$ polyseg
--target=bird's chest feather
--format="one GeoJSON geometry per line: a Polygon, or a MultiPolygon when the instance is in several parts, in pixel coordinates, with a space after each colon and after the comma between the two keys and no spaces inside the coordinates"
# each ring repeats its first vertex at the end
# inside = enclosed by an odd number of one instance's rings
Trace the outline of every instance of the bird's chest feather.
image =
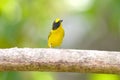
{"type": "Polygon", "coordinates": [[[64,31],[62,28],[58,28],[60,29],[54,30],[52,32],[51,37],[52,41],[61,41],[63,39],[64,31]]]}

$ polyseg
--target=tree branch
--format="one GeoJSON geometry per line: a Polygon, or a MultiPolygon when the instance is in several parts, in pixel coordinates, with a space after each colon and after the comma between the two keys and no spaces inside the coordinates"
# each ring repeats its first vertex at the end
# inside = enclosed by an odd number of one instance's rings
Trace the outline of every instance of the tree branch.
{"type": "Polygon", "coordinates": [[[0,49],[0,71],[50,71],[67,72],[77,72],[94,73],[113,73],[117,74],[120,73],[120,52],[106,51],[87,50],[81,50],[63,49],[56,49],[34,48],[11,48],[9,49],[0,49]]]}

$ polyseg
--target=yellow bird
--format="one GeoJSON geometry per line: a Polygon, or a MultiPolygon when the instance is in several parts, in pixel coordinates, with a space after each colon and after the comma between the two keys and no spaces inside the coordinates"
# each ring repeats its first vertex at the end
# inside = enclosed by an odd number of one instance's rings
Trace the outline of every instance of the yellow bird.
{"type": "Polygon", "coordinates": [[[52,30],[51,29],[50,33],[48,37],[48,47],[50,48],[55,47],[59,47],[61,44],[63,40],[64,36],[64,30],[62,26],[62,22],[63,20],[58,19],[60,18],[56,18],[54,22],[53,21],[52,30]]]}

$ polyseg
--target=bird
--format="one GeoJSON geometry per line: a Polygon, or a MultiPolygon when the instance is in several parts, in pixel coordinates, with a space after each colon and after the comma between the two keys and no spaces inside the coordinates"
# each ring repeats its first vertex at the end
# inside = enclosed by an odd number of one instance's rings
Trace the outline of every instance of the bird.
{"type": "Polygon", "coordinates": [[[48,39],[48,47],[51,48],[60,47],[62,43],[65,33],[64,28],[63,30],[62,23],[64,21],[58,18],[56,18],[53,23],[52,25],[52,29],[49,34],[48,39]]]}

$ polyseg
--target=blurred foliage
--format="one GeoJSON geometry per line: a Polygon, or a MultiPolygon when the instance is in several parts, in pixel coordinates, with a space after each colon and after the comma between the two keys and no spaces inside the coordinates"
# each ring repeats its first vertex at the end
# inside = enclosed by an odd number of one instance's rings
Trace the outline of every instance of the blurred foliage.
{"type": "Polygon", "coordinates": [[[106,74],[93,74],[89,75],[91,79],[92,80],[119,80],[119,79],[118,75],[108,74],[110,75],[106,74]]]}
{"type": "Polygon", "coordinates": [[[19,74],[18,72],[0,72],[0,80],[21,80],[22,78],[19,74]]]}
{"type": "MultiPolygon", "coordinates": [[[[0,0],[0,48],[21,47],[47,47],[47,37],[51,28],[52,23],[55,17],[63,17],[66,21],[63,23],[70,26],[68,27],[70,28],[66,27],[66,37],[68,33],[69,35],[67,40],[65,41],[72,45],[73,46],[69,46],[68,44],[67,48],[91,49],[114,50],[120,50],[120,34],[120,8],[120,0],[68,0],[0,0]],[[73,25],[76,20],[77,24],[81,22],[83,27],[79,29],[78,30],[77,26],[71,26],[73,25]],[[76,28],[80,33],[80,30],[85,32],[85,35],[80,34],[76,33],[78,31],[72,31],[76,28]],[[89,27],[90,28],[85,27],[86,23],[89,27]],[[77,37],[77,41],[72,37],[77,37]],[[69,22],[67,23],[67,19],[69,19],[69,22]],[[71,42],[69,42],[73,40],[75,41],[71,42]],[[69,31],[67,34],[67,30],[69,31]],[[71,33],[74,35],[69,34],[71,33]]],[[[50,73],[34,72],[1,72],[0,75],[0,80],[24,80],[28,79],[35,80],[53,80],[53,78],[50,73]]],[[[116,76],[110,75],[96,75],[92,74],[94,75],[89,75],[91,76],[90,80],[117,80],[119,76],[115,75],[116,76]]],[[[61,77],[60,80],[64,80],[64,77],[61,77]]],[[[74,79],[79,80],[79,77],[74,79]]],[[[64,47],[67,45],[66,42],[64,47]]],[[[81,25],[78,25],[79,28],[81,25]]]]}

